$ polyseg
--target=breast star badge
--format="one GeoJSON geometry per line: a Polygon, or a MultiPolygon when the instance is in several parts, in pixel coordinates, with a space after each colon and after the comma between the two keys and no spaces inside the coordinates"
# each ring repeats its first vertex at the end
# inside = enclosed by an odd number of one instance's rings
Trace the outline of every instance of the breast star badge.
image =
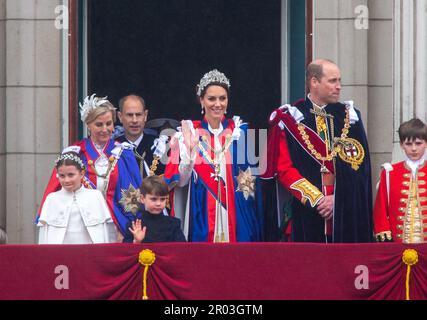
{"type": "Polygon", "coordinates": [[[126,212],[130,212],[135,215],[139,210],[140,202],[140,198],[141,194],[139,189],[135,189],[133,185],[131,183],[128,190],[122,188],[121,193],[121,198],[119,202],[123,207],[125,211],[126,212]]]}
{"type": "Polygon", "coordinates": [[[243,170],[239,169],[239,174],[236,178],[236,179],[238,183],[238,187],[235,192],[243,192],[243,197],[244,195],[245,200],[249,200],[249,196],[255,198],[255,180],[256,178],[252,175],[250,167],[248,167],[246,171],[241,171],[243,170]]]}

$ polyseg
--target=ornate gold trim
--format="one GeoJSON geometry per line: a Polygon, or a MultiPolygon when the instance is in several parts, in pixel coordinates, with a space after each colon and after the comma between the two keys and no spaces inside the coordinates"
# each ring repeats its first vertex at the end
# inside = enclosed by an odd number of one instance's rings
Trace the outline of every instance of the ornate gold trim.
{"type": "Polygon", "coordinates": [[[208,152],[209,151],[204,148],[200,140],[197,146],[204,156],[208,162],[214,166],[218,166],[221,159],[225,154],[228,150],[231,145],[232,141],[232,136],[229,134],[227,134],[225,143],[219,151],[215,150],[210,146],[208,138],[206,136],[202,136],[202,139],[210,150],[214,153],[214,159],[212,159],[208,152]]]}
{"type": "Polygon", "coordinates": [[[301,179],[296,182],[289,187],[293,190],[295,190],[301,192],[302,198],[301,203],[305,204],[307,200],[310,202],[311,207],[315,207],[317,204],[324,196],[317,187],[312,184],[307,180],[305,179],[301,179]]]}
{"type": "Polygon", "coordinates": [[[114,156],[110,156],[108,159],[109,163],[107,170],[105,173],[105,174],[102,175],[98,173],[94,164],[94,161],[92,160],[88,160],[88,164],[97,176],[101,178],[106,179],[109,175],[112,170],[113,164],[115,160],[115,158],[114,156]]]}
{"type": "MultiPolygon", "coordinates": [[[[334,147],[330,154],[325,157],[321,156],[321,154],[316,150],[315,150],[314,146],[311,142],[305,130],[305,126],[303,124],[299,124],[298,129],[303,140],[307,147],[307,148],[316,159],[323,162],[333,160],[343,147],[339,144],[335,144],[334,140],[334,147]]],[[[338,141],[342,140],[344,141],[348,139],[347,137],[349,132],[350,125],[349,112],[348,108],[346,108],[346,116],[344,120],[344,126],[342,130],[341,137],[336,139],[338,141]]]]}
{"type": "Polygon", "coordinates": [[[157,170],[159,161],[160,159],[160,157],[159,157],[155,155],[154,154],[152,163],[150,167],[149,176],[151,176],[155,175],[155,171],[157,170]]]}
{"type": "Polygon", "coordinates": [[[343,141],[344,147],[342,147],[338,154],[341,159],[345,162],[349,163],[351,166],[353,170],[357,171],[362,163],[364,159],[365,155],[365,152],[361,143],[355,139],[349,138],[343,139],[343,141]],[[355,152],[355,154],[352,153],[355,152]]]}

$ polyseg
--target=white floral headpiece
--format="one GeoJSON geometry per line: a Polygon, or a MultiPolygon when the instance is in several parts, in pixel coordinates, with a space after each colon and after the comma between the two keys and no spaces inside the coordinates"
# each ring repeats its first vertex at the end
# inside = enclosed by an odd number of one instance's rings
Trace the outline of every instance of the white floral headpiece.
{"type": "Polygon", "coordinates": [[[109,102],[106,97],[100,98],[96,97],[96,94],[91,95],[93,96],[88,96],[84,99],[83,104],[79,103],[80,109],[81,119],[84,123],[85,122],[90,112],[101,106],[103,104],[107,102],[109,102]]]}
{"type": "Polygon", "coordinates": [[[69,160],[73,161],[73,162],[77,163],[82,170],[85,170],[85,166],[82,160],[76,155],[72,153],[64,153],[66,154],[62,154],[56,159],[55,163],[55,167],[57,166],[60,161],[69,160]]]}
{"type": "Polygon", "coordinates": [[[214,83],[219,83],[224,84],[229,88],[231,87],[230,82],[230,81],[224,74],[220,72],[216,69],[214,69],[204,75],[197,87],[197,95],[200,97],[203,91],[209,84],[214,83]]]}

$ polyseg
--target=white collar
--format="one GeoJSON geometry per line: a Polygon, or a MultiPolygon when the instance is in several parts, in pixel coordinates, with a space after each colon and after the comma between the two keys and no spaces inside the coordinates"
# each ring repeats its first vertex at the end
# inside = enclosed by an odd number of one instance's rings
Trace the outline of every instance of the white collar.
{"type": "Polygon", "coordinates": [[[80,188],[77,190],[73,192],[70,192],[66,190],[66,189],[62,187],[62,191],[64,194],[72,196],[73,195],[77,195],[81,193],[84,190],[85,186],[84,188],[83,183],[80,188]]]}
{"type": "Polygon", "coordinates": [[[208,124],[208,128],[210,132],[214,134],[214,136],[218,136],[223,130],[223,126],[221,122],[218,129],[214,129],[211,127],[209,123],[208,124]]]}
{"type": "Polygon", "coordinates": [[[424,155],[422,158],[416,161],[413,161],[408,158],[406,159],[406,163],[411,170],[413,175],[415,175],[416,172],[420,166],[424,164],[425,160],[425,159],[424,155]]]}
{"type": "MultiPolygon", "coordinates": [[[[353,101],[345,101],[344,103],[349,109],[349,116],[350,124],[352,124],[352,125],[359,121],[359,118],[355,110],[353,101]]],[[[324,109],[327,105],[319,106],[313,102],[309,93],[307,96],[310,101],[311,101],[313,105],[319,107],[320,109],[324,109]]]]}
{"type": "Polygon", "coordinates": [[[128,139],[126,140],[128,140],[130,144],[135,146],[135,148],[137,148],[141,142],[143,138],[144,134],[142,133],[139,138],[134,141],[132,141],[128,139]]]}
{"type": "Polygon", "coordinates": [[[326,104],[322,106],[317,105],[311,98],[310,92],[307,96],[310,101],[311,101],[313,105],[318,107],[322,109],[323,109],[328,105],[326,104]]]}

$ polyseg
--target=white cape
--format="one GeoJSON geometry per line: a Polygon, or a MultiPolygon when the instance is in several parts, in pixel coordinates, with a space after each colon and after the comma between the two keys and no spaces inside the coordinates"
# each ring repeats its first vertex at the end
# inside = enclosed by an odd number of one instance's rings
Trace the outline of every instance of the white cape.
{"type": "Polygon", "coordinates": [[[74,195],[76,198],[77,206],[80,212],[84,224],[93,243],[107,243],[116,241],[110,232],[114,226],[111,215],[104,198],[99,190],[87,189],[82,187],[75,192],[69,192],[63,189],[48,195],[43,206],[39,219],[38,227],[40,227],[39,238],[39,244],[62,244],[66,233],[74,195]]]}

